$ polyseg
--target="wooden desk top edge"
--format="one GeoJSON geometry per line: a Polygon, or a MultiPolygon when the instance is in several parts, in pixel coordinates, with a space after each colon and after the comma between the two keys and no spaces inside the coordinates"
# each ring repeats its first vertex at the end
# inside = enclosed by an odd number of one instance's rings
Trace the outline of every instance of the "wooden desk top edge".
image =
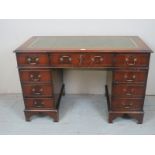
{"type": "Polygon", "coordinates": [[[105,52],[109,53],[126,52],[131,52],[140,53],[138,52],[147,53],[151,53],[153,52],[144,42],[140,37],[136,36],[33,36],[29,39],[15,50],[14,51],[15,53],[22,52],[20,53],[29,52],[61,52],[105,52]],[[80,37],[84,38],[89,37],[87,38],[92,38],[94,39],[95,37],[100,38],[98,37],[109,38],[130,38],[135,39],[136,43],[137,45],[138,43],[139,48],[132,49],[130,48],[115,48],[117,49],[111,48],[102,48],[86,49],[68,48],[67,49],[59,48],[55,49],[51,48],[27,48],[28,45],[32,42],[38,38],[44,38],[42,37],[49,38],[47,37],[62,38],[68,38],[72,37],[76,38],[80,37]]]}

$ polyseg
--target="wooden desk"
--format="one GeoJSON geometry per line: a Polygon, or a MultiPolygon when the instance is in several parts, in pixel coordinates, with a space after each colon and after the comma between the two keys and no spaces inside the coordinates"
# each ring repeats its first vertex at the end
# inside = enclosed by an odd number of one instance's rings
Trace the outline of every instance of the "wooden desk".
{"type": "Polygon", "coordinates": [[[109,115],[109,124],[117,117],[127,115],[138,120],[138,123],[142,123],[144,114],[143,109],[149,64],[151,50],[139,37],[133,36],[57,36],[39,36],[37,37],[32,37],[25,43],[14,51],[16,54],[20,78],[25,106],[25,116],[27,121],[30,121],[30,117],[35,114],[46,114],[52,117],[56,123],[59,119],[59,108],[61,97],[64,93],[65,89],[63,81],[63,68],[97,69],[108,70],[108,73],[106,89],[106,93],[109,115]]]}

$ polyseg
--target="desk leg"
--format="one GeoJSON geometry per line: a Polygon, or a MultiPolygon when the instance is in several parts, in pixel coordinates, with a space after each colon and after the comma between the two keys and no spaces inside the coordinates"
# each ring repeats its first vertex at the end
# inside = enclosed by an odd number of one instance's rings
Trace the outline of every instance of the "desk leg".
{"type": "Polygon", "coordinates": [[[25,110],[24,112],[25,116],[25,120],[28,121],[30,121],[31,114],[32,113],[25,110]]]}
{"type": "Polygon", "coordinates": [[[65,96],[65,84],[63,84],[63,89],[62,96],[65,96]]]}
{"type": "Polygon", "coordinates": [[[110,123],[114,122],[112,121],[118,117],[123,117],[125,115],[129,116],[128,117],[128,118],[132,118],[136,119],[138,124],[142,124],[143,122],[143,120],[144,112],[119,112],[115,111],[117,112],[111,111],[109,111],[109,117],[108,122],[110,123]]]}

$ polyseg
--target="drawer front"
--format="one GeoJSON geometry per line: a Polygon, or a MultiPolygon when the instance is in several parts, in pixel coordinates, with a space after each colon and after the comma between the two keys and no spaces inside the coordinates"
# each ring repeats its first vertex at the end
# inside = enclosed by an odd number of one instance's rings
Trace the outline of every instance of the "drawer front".
{"type": "Polygon", "coordinates": [[[35,109],[54,109],[55,108],[53,99],[51,98],[27,98],[29,99],[24,99],[25,104],[25,108],[28,109],[32,109],[30,110],[35,109]]]}
{"type": "Polygon", "coordinates": [[[57,54],[51,54],[50,56],[50,60],[51,66],[56,67],[54,66],[59,67],[71,67],[78,66],[80,62],[80,55],[75,53],[76,54],[70,53],[57,53],[59,54],[55,53],[57,54]]]}
{"type": "Polygon", "coordinates": [[[52,80],[51,71],[49,70],[20,70],[19,72],[21,81],[26,83],[27,82],[50,82],[52,80]]]}
{"type": "Polygon", "coordinates": [[[55,53],[57,54],[51,54],[50,57],[51,66],[58,67],[77,67],[75,66],[80,67],[102,67],[106,66],[104,67],[112,66],[112,54],[99,54],[101,53],[97,54],[96,53],[88,54],[84,54],[80,53],[82,54],[72,53],[57,53],[59,54],[55,53]]]}
{"type": "Polygon", "coordinates": [[[143,99],[123,99],[113,98],[111,104],[111,109],[115,111],[141,111],[143,106],[143,101],[144,103],[143,99]]]}
{"type": "Polygon", "coordinates": [[[83,63],[81,64],[85,65],[85,64],[91,67],[106,67],[110,66],[108,67],[112,66],[112,61],[113,59],[112,54],[105,54],[96,53],[92,54],[89,54],[84,56],[83,63]]]}
{"type": "Polygon", "coordinates": [[[48,54],[42,54],[36,53],[38,54],[33,53],[29,54],[29,53],[27,54],[17,54],[17,61],[19,66],[27,66],[31,67],[42,66],[48,66],[49,64],[48,54]]]}
{"type": "Polygon", "coordinates": [[[149,64],[149,54],[117,54],[115,57],[115,66],[118,67],[147,67],[149,64]]]}
{"type": "Polygon", "coordinates": [[[146,82],[147,78],[147,71],[114,71],[114,82],[133,82],[131,83],[135,82],[142,83],[146,82]]]}
{"type": "Polygon", "coordinates": [[[113,96],[124,97],[130,97],[128,98],[133,97],[137,97],[141,98],[139,97],[143,98],[145,94],[145,87],[143,86],[133,86],[122,84],[118,84],[120,85],[113,85],[112,92],[113,96]]]}
{"type": "Polygon", "coordinates": [[[34,84],[32,85],[25,84],[24,86],[23,84],[23,95],[26,97],[35,97],[39,96],[50,97],[52,96],[52,86],[50,85],[44,85],[46,84],[42,85],[37,84],[39,85],[36,84],[35,86],[34,84]]]}

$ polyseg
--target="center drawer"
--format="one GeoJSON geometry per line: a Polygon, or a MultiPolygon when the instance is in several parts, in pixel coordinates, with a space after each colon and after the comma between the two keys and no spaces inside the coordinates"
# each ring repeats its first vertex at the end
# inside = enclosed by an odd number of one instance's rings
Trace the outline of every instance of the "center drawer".
{"type": "Polygon", "coordinates": [[[107,67],[112,66],[112,60],[113,62],[112,55],[113,54],[99,53],[54,53],[50,55],[50,62],[52,67],[107,67]]]}
{"type": "Polygon", "coordinates": [[[23,88],[23,93],[24,97],[52,97],[53,92],[52,89],[52,85],[50,84],[25,84],[21,87],[23,88]]]}
{"type": "Polygon", "coordinates": [[[52,67],[74,67],[79,65],[80,61],[80,55],[76,53],[52,53],[54,54],[50,54],[50,62],[52,67]]]}
{"type": "Polygon", "coordinates": [[[80,64],[84,66],[85,65],[87,65],[91,67],[111,67],[113,62],[113,55],[109,53],[103,53],[105,54],[101,53],[90,53],[92,54],[87,54],[83,56],[83,62],[80,64]]]}

